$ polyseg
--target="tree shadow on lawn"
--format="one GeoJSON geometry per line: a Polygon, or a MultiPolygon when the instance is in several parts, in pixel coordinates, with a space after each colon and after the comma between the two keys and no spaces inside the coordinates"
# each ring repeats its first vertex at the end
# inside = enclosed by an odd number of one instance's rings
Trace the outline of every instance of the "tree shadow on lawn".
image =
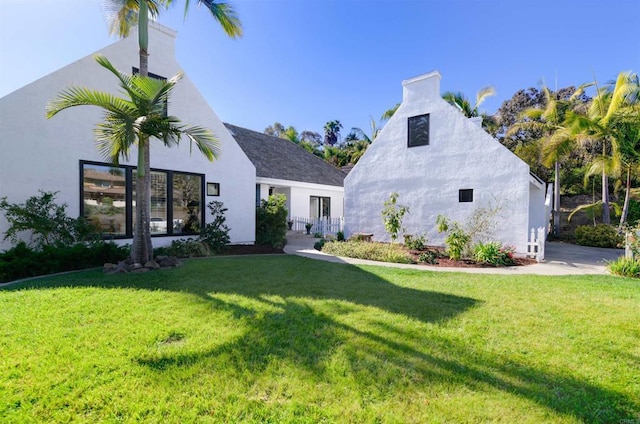
{"type": "MultiPolygon", "coordinates": [[[[439,383],[464,387],[472,391],[497,390],[534,402],[556,412],[569,415],[586,422],[609,422],[631,417],[640,405],[624,395],[570,375],[535,368],[500,356],[490,355],[473,346],[433,335],[408,334],[386,322],[369,322],[370,328],[380,327],[379,333],[341,322],[340,317],[361,305],[407,316],[425,323],[444,322],[481,303],[475,299],[399,286],[354,266],[329,263],[296,257],[286,257],[234,258],[190,261],[183,268],[143,274],[105,276],[98,272],[74,274],[43,280],[35,280],[4,288],[10,290],[76,286],[85,287],[126,288],[183,292],[197,295],[217,309],[228,311],[241,320],[246,330],[241,337],[211,349],[197,352],[160,352],[137,358],[137,363],[160,373],[175,367],[205,366],[223,357],[232,374],[248,372],[254,375],[283,360],[309,371],[329,383],[334,378],[326,365],[339,348],[346,359],[345,372],[352,376],[358,389],[353,396],[369,395],[379,399],[395,396],[395,388],[418,381],[426,381],[424,388],[439,383]],[[261,311],[228,300],[229,295],[239,295],[260,303],[267,308],[261,311]],[[322,299],[325,312],[317,311],[312,303],[322,299]]],[[[423,387],[416,382],[416,389],[423,387]]]]}

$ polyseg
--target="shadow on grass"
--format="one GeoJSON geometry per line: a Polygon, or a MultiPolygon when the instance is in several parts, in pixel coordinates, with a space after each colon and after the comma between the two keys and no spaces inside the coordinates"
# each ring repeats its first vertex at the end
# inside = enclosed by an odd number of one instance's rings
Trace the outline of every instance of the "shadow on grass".
{"type": "Polygon", "coordinates": [[[369,324],[381,331],[364,330],[341,322],[340,315],[350,313],[350,306],[342,301],[399,314],[427,323],[443,322],[479,304],[475,299],[442,293],[401,287],[356,267],[288,256],[282,257],[236,258],[191,261],[182,268],[135,275],[105,276],[96,271],[27,282],[3,289],[10,290],[76,286],[176,291],[197,295],[217,309],[228,311],[242,321],[246,330],[240,338],[212,349],[199,352],[164,352],[137,358],[139,364],[160,373],[175,367],[199,366],[222,357],[229,368],[238,372],[260,373],[275,361],[282,359],[312,372],[321,379],[332,380],[326,364],[338,348],[352,345],[343,350],[350,374],[360,389],[354,396],[374,392],[380,397],[394,396],[394,387],[412,383],[403,376],[412,375],[420,381],[465,387],[472,391],[499,390],[585,422],[612,422],[631,417],[640,407],[638,403],[624,395],[568,374],[562,374],[511,361],[507,356],[496,356],[457,341],[431,335],[402,334],[399,329],[383,321],[369,324]],[[268,307],[257,315],[255,309],[224,300],[227,294],[245,296],[268,307]],[[326,313],[315,310],[305,299],[324,300],[326,313]]]}

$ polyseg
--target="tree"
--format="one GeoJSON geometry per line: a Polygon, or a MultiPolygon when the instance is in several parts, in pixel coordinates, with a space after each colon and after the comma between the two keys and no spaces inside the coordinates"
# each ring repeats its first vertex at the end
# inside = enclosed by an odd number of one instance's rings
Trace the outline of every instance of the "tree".
{"type": "Polygon", "coordinates": [[[637,76],[629,72],[621,72],[618,76],[614,85],[607,87],[601,87],[595,82],[597,92],[586,114],[574,114],[570,117],[573,133],[584,143],[596,143],[600,145],[601,154],[593,160],[585,177],[597,174],[602,174],[602,219],[604,224],[610,224],[609,195],[608,175],[621,175],[624,162],[621,152],[626,151],[625,144],[629,136],[628,131],[637,129],[637,123],[640,117],[634,104],[630,118],[631,127],[624,124],[629,118],[625,118],[623,107],[628,104],[630,99],[638,99],[634,93],[638,93],[637,76]]]}
{"type": "MultiPolygon", "coordinates": [[[[156,18],[161,10],[166,8],[173,4],[174,0],[105,0],[105,13],[107,20],[110,34],[116,34],[123,38],[129,35],[130,29],[137,25],[139,44],[139,74],[144,77],[148,76],[148,17],[156,18]]],[[[134,238],[131,251],[134,262],[143,263],[150,259],[152,255],[152,248],[150,228],[150,197],[151,187],[149,139],[144,137],[138,141],[138,162],[136,188],[136,210],[134,238]]],[[[213,0],[197,0],[198,4],[206,7],[228,36],[234,38],[242,36],[242,27],[234,9],[230,4],[213,0]]],[[[190,0],[185,0],[185,19],[190,4],[190,0]]]]}
{"type": "MultiPolygon", "coordinates": [[[[148,143],[152,137],[158,139],[167,147],[178,145],[183,137],[187,138],[211,161],[219,155],[219,146],[211,131],[202,127],[183,125],[176,116],[166,116],[164,108],[175,86],[182,76],[182,72],[166,81],[138,75],[131,75],[118,71],[104,56],[96,55],[95,59],[103,67],[112,73],[118,80],[120,88],[126,93],[127,98],[117,97],[107,92],[93,91],[87,88],[71,87],[64,90],[47,105],[47,118],[51,118],[61,111],[71,107],[87,105],[101,107],[105,111],[103,123],[98,123],[94,131],[98,149],[104,158],[115,164],[122,158],[127,159],[131,148],[136,144],[140,152],[140,146],[148,143]]],[[[148,156],[138,154],[138,170],[143,169],[148,156]]],[[[133,258],[137,262],[145,260],[143,247],[133,258]]],[[[136,227],[149,223],[147,214],[147,221],[136,221],[136,227]]],[[[143,215],[138,212],[136,217],[143,215]]]]}
{"type": "Polygon", "coordinates": [[[324,145],[335,146],[340,140],[340,131],[343,127],[339,120],[333,120],[326,123],[324,127],[325,134],[324,141],[324,145]]]}
{"type": "MultiPolygon", "coordinates": [[[[559,235],[560,219],[560,162],[573,148],[575,140],[566,124],[567,113],[574,109],[577,98],[583,94],[584,88],[588,85],[584,85],[576,89],[569,99],[562,99],[558,92],[554,93],[543,85],[542,92],[545,100],[541,105],[525,109],[520,115],[520,122],[515,122],[506,133],[507,137],[519,132],[529,131],[541,135],[542,144],[543,162],[546,167],[554,163],[554,176],[553,229],[555,236],[559,235]]],[[[526,144],[521,143],[515,151],[522,150],[522,146],[536,146],[540,144],[534,141],[526,144]]]]}
{"type": "Polygon", "coordinates": [[[488,97],[495,95],[495,90],[491,85],[480,90],[476,95],[476,102],[472,107],[470,102],[462,92],[447,92],[441,97],[447,102],[456,107],[468,118],[480,116],[479,107],[488,97]]]}
{"type": "Polygon", "coordinates": [[[283,132],[284,134],[285,128],[281,123],[277,122],[274,123],[274,124],[267,127],[264,131],[265,134],[276,137],[280,137],[283,132]]]}

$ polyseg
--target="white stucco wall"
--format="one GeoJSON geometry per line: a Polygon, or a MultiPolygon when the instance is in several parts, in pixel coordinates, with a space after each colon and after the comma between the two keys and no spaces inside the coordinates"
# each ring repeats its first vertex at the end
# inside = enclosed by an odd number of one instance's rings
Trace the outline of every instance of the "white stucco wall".
{"type": "Polygon", "coordinates": [[[297,217],[310,218],[310,196],[326,197],[330,197],[330,215],[335,218],[344,216],[344,189],[343,187],[293,181],[268,178],[257,178],[261,185],[261,197],[268,196],[269,187],[273,187],[275,193],[281,193],[287,195],[287,207],[289,211],[289,217],[297,217]]]}
{"type": "Polygon", "coordinates": [[[436,232],[436,217],[442,214],[455,221],[465,223],[476,208],[499,204],[503,207],[499,228],[495,233],[495,239],[514,246],[518,252],[525,252],[529,219],[529,167],[477,125],[440,97],[440,73],[432,72],[403,82],[403,100],[399,108],[345,180],[345,231],[347,235],[359,232],[373,233],[376,240],[389,241],[389,235],[385,232],[381,215],[384,203],[393,191],[399,194],[399,204],[408,206],[410,211],[402,225],[412,234],[426,233],[431,244],[444,244],[444,235],[436,232]],[[430,113],[430,126],[429,145],[407,148],[408,117],[430,113]],[[459,189],[473,189],[473,203],[458,203],[459,189]]]}
{"type": "MultiPolygon", "coordinates": [[[[57,202],[68,204],[68,214],[78,216],[80,209],[80,160],[105,162],[95,147],[93,129],[102,118],[101,111],[92,107],[76,107],[61,112],[50,120],[45,119],[45,105],[63,89],[73,85],[108,91],[117,92],[116,79],[111,73],[98,65],[89,55],[0,99],[0,197],[6,196],[10,202],[22,202],[39,190],[58,191],[57,202]]],[[[206,182],[220,182],[220,197],[204,197],[205,204],[212,200],[222,201],[228,209],[226,216],[232,243],[252,243],[255,238],[255,168],[186,74],[175,88],[169,107],[169,114],[177,116],[186,124],[209,127],[221,144],[222,154],[218,161],[210,162],[202,156],[195,146],[191,154],[188,139],[177,148],[166,148],[156,140],[151,149],[151,167],[161,169],[205,174],[206,182]]],[[[152,22],[150,30],[149,72],[169,78],[181,69],[174,56],[175,31],[152,22]]],[[[108,58],[116,68],[129,73],[138,65],[137,37],[135,35],[111,45],[97,52],[108,58]]],[[[153,237],[153,245],[158,246],[168,244],[174,237],[153,237]]],[[[121,161],[122,164],[137,165],[135,148],[128,161],[121,161]]],[[[0,231],[3,235],[8,223],[0,216],[0,231]]],[[[11,247],[6,241],[0,244],[0,250],[11,247]]],[[[205,206],[207,222],[211,216],[205,206]]]]}

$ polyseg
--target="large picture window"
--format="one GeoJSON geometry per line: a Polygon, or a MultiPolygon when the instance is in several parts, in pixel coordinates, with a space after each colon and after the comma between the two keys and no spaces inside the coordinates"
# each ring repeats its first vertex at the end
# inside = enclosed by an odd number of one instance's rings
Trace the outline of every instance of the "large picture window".
{"type": "Polygon", "coordinates": [[[330,217],[330,198],[326,197],[310,196],[310,218],[330,217]]]}
{"type": "MultiPolygon", "coordinates": [[[[81,214],[98,227],[103,235],[108,238],[123,238],[132,237],[135,223],[136,168],[131,166],[113,166],[106,164],[81,161],[81,214]]],[[[204,176],[199,174],[153,169],[151,173],[150,231],[152,235],[169,235],[198,234],[204,224],[202,209],[204,194],[204,176]]]]}
{"type": "Polygon", "coordinates": [[[420,115],[408,118],[408,147],[414,147],[418,146],[429,145],[429,114],[420,115]]]}

